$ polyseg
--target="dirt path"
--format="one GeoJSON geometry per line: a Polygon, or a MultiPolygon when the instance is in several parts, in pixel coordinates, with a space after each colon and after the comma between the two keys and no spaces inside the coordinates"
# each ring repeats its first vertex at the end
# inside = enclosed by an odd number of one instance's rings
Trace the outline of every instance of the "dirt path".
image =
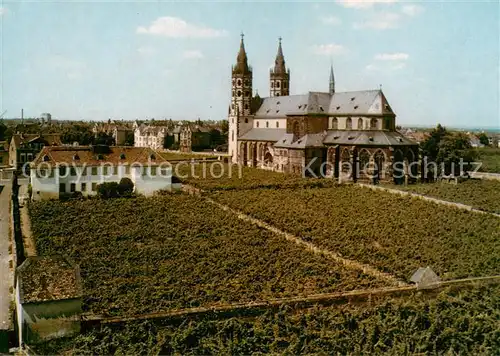
{"type": "Polygon", "coordinates": [[[36,246],[33,237],[31,227],[31,223],[28,208],[26,204],[20,209],[21,221],[21,227],[22,231],[23,241],[25,252],[26,257],[32,256],[36,256],[36,246]]]}
{"type": "Polygon", "coordinates": [[[239,219],[250,222],[258,226],[266,229],[285,238],[286,239],[295,243],[305,248],[306,249],[315,253],[321,254],[351,269],[362,271],[364,273],[380,280],[383,280],[399,287],[407,286],[407,283],[397,279],[396,277],[388,273],[382,272],[373,267],[356,261],[343,258],[336,253],[329,250],[319,248],[313,244],[305,241],[299,237],[283,231],[261,220],[252,217],[239,211],[217,202],[210,198],[205,198],[208,202],[226,211],[236,214],[239,219]]]}
{"type": "Polygon", "coordinates": [[[420,194],[406,191],[378,186],[370,185],[362,183],[356,183],[360,186],[369,189],[383,191],[404,196],[410,196],[418,198],[438,204],[443,205],[455,207],[460,209],[482,214],[490,215],[495,217],[500,218],[500,214],[493,213],[480,210],[476,209],[471,206],[459,203],[452,202],[435,198],[420,194]]]}

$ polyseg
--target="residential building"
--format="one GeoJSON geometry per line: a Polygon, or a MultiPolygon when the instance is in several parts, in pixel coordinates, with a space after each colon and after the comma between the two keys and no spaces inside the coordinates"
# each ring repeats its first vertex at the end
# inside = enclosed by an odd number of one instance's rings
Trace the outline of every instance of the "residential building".
{"type": "Polygon", "coordinates": [[[89,196],[96,195],[98,185],[105,182],[119,182],[123,178],[129,178],[134,184],[135,193],[149,196],[160,190],[180,189],[179,184],[172,184],[172,169],[170,164],[152,149],[147,147],[93,146],[88,147],[78,146],[74,147],[65,146],[63,147],[44,147],[35,160],[31,165],[30,175],[32,188],[32,199],[38,200],[59,198],[61,194],[81,192],[83,196],[89,196]]]}
{"type": "Polygon", "coordinates": [[[140,124],[134,122],[134,147],[147,147],[151,148],[155,150],[160,150],[164,148],[168,134],[168,128],[165,126],[160,126],[148,125],[144,123],[140,124]]]}
{"type": "Polygon", "coordinates": [[[189,125],[184,125],[180,133],[180,137],[179,148],[181,152],[190,152],[194,150],[202,150],[210,147],[211,140],[210,139],[210,129],[206,127],[196,125],[192,127],[189,125]]]}
{"type": "Polygon", "coordinates": [[[12,137],[9,149],[9,165],[20,171],[24,165],[26,168],[28,165],[45,146],[58,146],[62,144],[61,141],[60,134],[14,134],[12,137]]]}
{"type": "Polygon", "coordinates": [[[123,123],[117,122],[116,121],[112,122],[111,121],[106,123],[97,123],[93,126],[92,130],[96,137],[101,133],[104,133],[114,138],[115,145],[122,146],[126,144],[128,135],[133,135],[134,129],[123,123]]]}
{"type": "Polygon", "coordinates": [[[252,69],[249,65],[242,35],[236,64],[232,68],[232,92],[228,118],[229,124],[229,152],[234,163],[298,174],[310,173],[355,180],[370,169],[377,179],[392,179],[394,163],[400,162],[407,167],[418,159],[418,144],[396,131],[396,115],[381,89],[346,92],[336,92],[333,68],[330,68],[328,92],[310,92],[299,95],[290,95],[290,71],[286,67],[280,38],[275,64],[270,73],[270,96],[262,99],[258,94],[253,97],[252,88],[253,80],[252,69]]]}

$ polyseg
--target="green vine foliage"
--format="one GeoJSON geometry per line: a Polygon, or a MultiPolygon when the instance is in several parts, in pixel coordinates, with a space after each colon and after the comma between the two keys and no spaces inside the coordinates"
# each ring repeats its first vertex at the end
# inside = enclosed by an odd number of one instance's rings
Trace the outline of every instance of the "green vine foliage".
{"type": "Polygon", "coordinates": [[[493,217],[427,202],[417,198],[404,197],[384,192],[345,185],[332,188],[315,189],[237,190],[212,193],[214,198],[220,202],[242,211],[331,251],[339,252],[345,257],[369,264],[383,271],[392,273],[404,280],[408,280],[417,268],[429,266],[445,280],[473,276],[486,276],[500,273],[500,219],[493,217]]]}
{"type": "Polygon", "coordinates": [[[80,265],[85,294],[84,307],[87,312],[106,315],[128,315],[202,306],[207,306],[291,296],[303,296],[313,294],[384,286],[386,282],[380,282],[360,272],[349,270],[324,256],[315,254],[272,233],[240,220],[235,216],[211,205],[201,198],[184,195],[170,195],[151,198],[92,200],[34,202],[29,205],[38,254],[66,253],[80,265]]]}
{"type": "Polygon", "coordinates": [[[296,311],[286,307],[277,312],[270,312],[255,318],[235,318],[224,320],[205,318],[201,320],[185,320],[181,325],[159,326],[149,322],[132,322],[116,328],[107,327],[89,332],[72,339],[52,341],[40,345],[35,349],[41,354],[91,355],[96,354],[146,354],[150,355],[167,354],[200,355],[231,354],[283,354],[287,355],[308,354],[353,354],[398,355],[415,354],[444,355],[469,354],[494,355],[500,350],[500,288],[496,286],[474,290],[466,290],[458,292],[445,291],[435,299],[428,300],[416,295],[410,298],[390,300],[381,304],[372,306],[355,306],[317,307],[306,310],[296,311]]]}

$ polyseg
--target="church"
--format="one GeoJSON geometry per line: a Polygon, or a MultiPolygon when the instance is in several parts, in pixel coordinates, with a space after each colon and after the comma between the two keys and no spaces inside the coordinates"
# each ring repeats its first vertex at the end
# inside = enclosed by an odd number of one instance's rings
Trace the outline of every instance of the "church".
{"type": "Polygon", "coordinates": [[[257,94],[253,96],[252,83],[252,69],[249,65],[242,35],[236,63],[232,68],[232,92],[228,118],[229,126],[229,153],[234,163],[276,171],[302,175],[330,177],[346,181],[352,181],[372,179],[401,182],[409,172],[417,169],[418,145],[396,131],[396,116],[381,89],[346,92],[336,92],[333,67],[330,68],[328,92],[310,92],[298,95],[290,95],[290,69],[286,68],[282,46],[280,37],[274,68],[270,69],[269,77],[270,89],[269,97],[262,98],[257,94]]]}

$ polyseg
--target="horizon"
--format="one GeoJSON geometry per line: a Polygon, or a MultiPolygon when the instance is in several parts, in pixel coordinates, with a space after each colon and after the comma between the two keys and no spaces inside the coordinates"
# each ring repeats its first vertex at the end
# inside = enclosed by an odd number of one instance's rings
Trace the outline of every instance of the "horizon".
{"type": "Polygon", "coordinates": [[[280,35],[287,67],[291,72],[291,95],[298,95],[311,91],[327,92],[330,66],[334,68],[337,92],[382,89],[397,116],[397,125],[407,127],[435,127],[438,122],[447,127],[467,129],[499,129],[499,33],[490,29],[499,27],[498,2],[479,3],[372,1],[348,1],[327,3],[173,3],[169,2],[147,3],[56,3],[44,2],[36,3],[3,1],[0,7],[2,57],[0,113],[7,109],[6,116],[16,115],[23,108],[26,117],[36,117],[45,112],[51,113],[54,120],[92,121],[148,119],[197,120],[225,120],[230,102],[231,66],[235,64],[242,30],[249,62],[253,69],[254,95],[268,96],[269,69],[273,64],[280,35]],[[279,15],[279,20],[273,21],[273,15],[279,15]]]}

